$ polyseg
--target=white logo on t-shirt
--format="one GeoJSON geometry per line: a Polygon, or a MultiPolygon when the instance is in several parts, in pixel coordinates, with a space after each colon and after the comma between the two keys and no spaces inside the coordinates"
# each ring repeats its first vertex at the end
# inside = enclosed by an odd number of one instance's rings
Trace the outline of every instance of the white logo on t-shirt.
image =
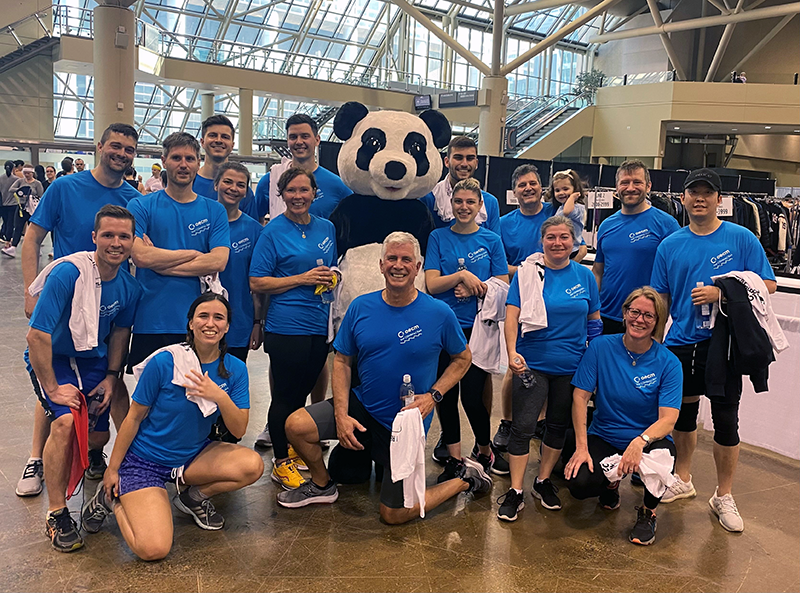
{"type": "Polygon", "coordinates": [[[328,253],[333,246],[333,242],[330,238],[326,236],[318,245],[319,249],[324,253],[328,253]]]}
{"type": "Polygon", "coordinates": [[[632,243],[645,239],[651,236],[650,230],[646,228],[639,231],[630,233],[629,237],[632,243]]]}
{"type": "Polygon", "coordinates": [[[422,335],[422,330],[419,325],[415,325],[405,330],[399,331],[397,335],[400,340],[401,345],[406,343],[422,335]]]}
{"type": "Polygon", "coordinates": [[[248,237],[245,237],[240,240],[232,242],[231,246],[234,251],[234,253],[238,253],[242,252],[251,248],[252,244],[248,237]]]}
{"type": "Polygon", "coordinates": [[[637,389],[642,389],[653,386],[657,383],[657,378],[655,373],[650,373],[645,375],[639,376],[635,376],[633,380],[637,389]]]}
{"type": "Polygon", "coordinates": [[[579,283],[569,288],[565,291],[572,299],[576,298],[586,293],[586,291],[583,286],[579,283]]]}
{"type": "Polygon", "coordinates": [[[113,316],[117,314],[120,308],[120,304],[118,300],[108,305],[101,305],[99,311],[100,317],[106,317],[113,316]]]}
{"type": "Polygon", "coordinates": [[[190,223],[188,226],[192,236],[196,236],[210,229],[210,223],[208,219],[204,218],[194,223],[190,223]]]}
{"type": "Polygon", "coordinates": [[[481,260],[490,257],[487,251],[484,247],[480,247],[474,251],[468,253],[468,257],[471,263],[475,263],[481,260]]]}
{"type": "Polygon", "coordinates": [[[719,268],[732,261],[733,255],[729,249],[728,249],[717,255],[710,258],[710,262],[715,270],[719,268]]]}

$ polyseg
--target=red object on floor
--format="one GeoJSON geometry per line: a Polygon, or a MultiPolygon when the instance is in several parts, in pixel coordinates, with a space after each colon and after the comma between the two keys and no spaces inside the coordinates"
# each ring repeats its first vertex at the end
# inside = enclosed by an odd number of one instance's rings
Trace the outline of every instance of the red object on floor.
{"type": "Polygon", "coordinates": [[[85,472],[89,465],[88,456],[88,407],[84,396],[81,392],[81,405],[79,409],[71,409],[74,423],[74,438],[72,450],[71,470],[66,495],[68,501],[78,490],[85,472]]]}

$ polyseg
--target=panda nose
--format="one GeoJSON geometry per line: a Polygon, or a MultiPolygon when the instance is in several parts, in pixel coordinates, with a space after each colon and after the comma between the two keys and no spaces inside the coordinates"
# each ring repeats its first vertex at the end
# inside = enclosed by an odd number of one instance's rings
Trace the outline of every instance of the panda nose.
{"type": "Polygon", "coordinates": [[[407,171],[406,167],[403,163],[396,161],[391,161],[386,163],[385,168],[385,174],[388,179],[395,181],[402,179],[405,176],[407,171]]]}

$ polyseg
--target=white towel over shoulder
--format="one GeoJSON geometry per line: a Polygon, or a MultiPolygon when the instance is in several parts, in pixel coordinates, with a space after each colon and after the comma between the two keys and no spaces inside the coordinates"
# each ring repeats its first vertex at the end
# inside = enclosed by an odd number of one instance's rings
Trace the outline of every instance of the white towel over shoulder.
{"type": "MultiPolygon", "coordinates": [[[[435,203],[434,208],[441,220],[447,222],[454,220],[454,216],[451,202],[453,190],[448,176],[437,184],[432,191],[435,199],[435,203]]],[[[475,219],[477,224],[481,225],[487,220],[488,216],[486,209],[485,201],[483,201],[479,212],[475,219]]]]}
{"type": "Polygon", "coordinates": [[[287,157],[283,157],[280,163],[273,164],[270,169],[269,192],[269,212],[270,220],[274,220],[279,215],[283,213],[286,209],[286,205],[279,193],[277,187],[278,182],[281,175],[291,167],[292,159],[287,157]]]}
{"type": "MultiPolygon", "coordinates": [[[[187,383],[186,376],[192,369],[202,374],[201,364],[197,356],[189,344],[181,343],[164,347],[157,350],[133,368],[134,378],[138,381],[145,367],[153,357],[162,352],[166,351],[171,353],[173,360],[173,377],[171,382],[176,385],[182,387],[187,383]]],[[[187,399],[199,407],[205,418],[217,411],[217,404],[205,398],[187,395],[187,399]]]]}
{"type": "Polygon", "coordinates": [[[420,510],[420,517],[425,518],[425,433],[421,415],[418,408],[414,408],[397,413],[393,422],[390,447],[391,478],[393,482],[403,480],[404,508],[413,508],[415,504],[419,504],[420,510]]]}
{"type": "Polygon", "coordinates": [[[545,270],[543,253],[537,252],[527,257],[520,265],[517,271],[521,306],[519,320],[522,335],[532,331],[548,328],[547,315],[543,294],[545,270]]]}
{"type": "Polygon", "coordinates": [[[487,292],[483,299],[479,299],[479,310],[475,318],[469,343],[472,354],[472,363],[484,371],[497,374],[501,373],[501,366],[507,366],[507,360],[503,362],[503,356],[506,352],[505,340],[501,326],[501,322],[505,320],[505,307],[509,286],[506,282],[493,277],[487,281],[487,292]]]}
{"type": "Polygon", "coordinates": [[[77,352],[88,351],[98,346],[98,336],[99,320],[102,291],[102,282],[94,257],[94,252],[80,251],[58,259],[52,262],[42,270],[29,287],[29,293],[33,296],[37,296],[43,290],[46,279],[54,268],[61,263],[67,262],[75,265],[79,272],[79,276],[76,282],[71,307],[69,326],[74,346],[77,352]]]}

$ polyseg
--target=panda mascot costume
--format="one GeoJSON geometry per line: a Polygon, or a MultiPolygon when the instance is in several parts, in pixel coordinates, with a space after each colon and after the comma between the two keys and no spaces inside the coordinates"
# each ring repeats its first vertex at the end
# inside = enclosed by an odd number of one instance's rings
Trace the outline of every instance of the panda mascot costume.
{"type": "MultiPolygon", "coordinates": [[[[347,102],[338,110],[334,122],[334,134],[344,142],[338,156],[338,172],[343,181],[354,193],[340,201],[330,218],[336,229],[337,249],[341,259],[339,267],[344,279],[333,307],[333,322],[337,328],[350,302],[359,295],[382,289],[385,285],[378,266],[382,241],[395,230],[408,232],[417,237],[424,257],[429,234],[436,228],[429,209],[418,199],[430,192],[441,177],[443,164],[439,150],[447,146],[451,136],[451,127],[445,116],[438,111],[428,110],[418,115],[396,111],[371,112],[359,102],[347,102]]],[[[424,290],[424,277],[421,273],[417,279],[417,287],[424,290]]]]}

